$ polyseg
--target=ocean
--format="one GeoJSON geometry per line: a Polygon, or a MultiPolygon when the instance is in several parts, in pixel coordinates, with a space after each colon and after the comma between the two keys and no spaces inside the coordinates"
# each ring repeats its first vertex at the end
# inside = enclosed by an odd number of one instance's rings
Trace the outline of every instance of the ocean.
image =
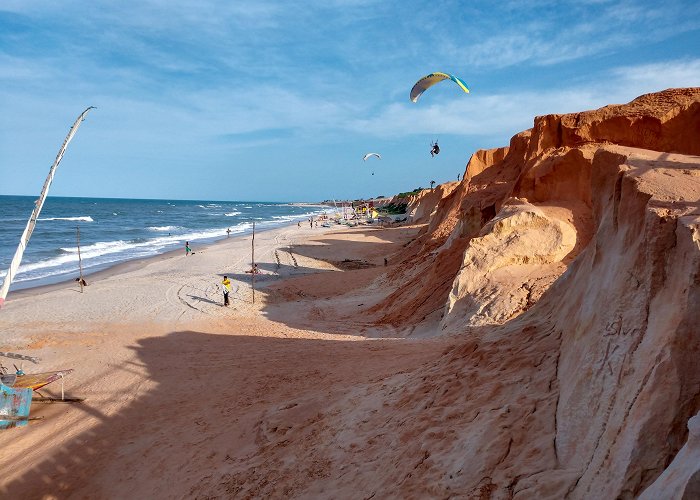
{"type": "MultiPolygon", "coordinates": [[[[283,203],[261,202],[110,199],[98,198],[54,197],[48,196],[10,290],[15,290],[73,279],[78,276],[78,254],[76,227],[80,229],[80,253],[85,275],[130,260],[152,256],[180,248],[188,241],[195,246],[226,238],[226,232],[230,227],[232,237],[252,232],[252,223],[255,222],[256,231],[278,227],[322,213],[329,207],[283,203]]],[[[0,283],[4,278],[37,198],[30,196],[0,196],[0,283]]]]}

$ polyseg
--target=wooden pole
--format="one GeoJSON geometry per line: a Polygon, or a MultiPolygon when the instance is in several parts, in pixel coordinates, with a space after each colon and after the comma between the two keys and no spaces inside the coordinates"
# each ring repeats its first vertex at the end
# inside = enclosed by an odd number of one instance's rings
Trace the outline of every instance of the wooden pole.
{"type": "Polygon", "coordinates": [[[83,282],[82,264],[80,248],[80,235],[79,226],[76,226],[76,231],[78,255],[79,259],[79,281],[81,293],[83,293],[83,286],[84,280],[83,282]]]}
{"type": "Polygon", "coordinates": [[[252,235],[252,267],[251,271],[252,281],[252,299],[253,305],[255,302],[255,263],[254,250],[255,228],[255,223],[253,220],[252,235]]]}

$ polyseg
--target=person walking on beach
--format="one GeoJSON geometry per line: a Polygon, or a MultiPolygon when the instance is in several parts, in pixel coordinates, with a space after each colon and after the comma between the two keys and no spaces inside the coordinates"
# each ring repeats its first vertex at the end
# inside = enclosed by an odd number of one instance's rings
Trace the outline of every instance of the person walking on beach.
{"type": "Polygon", "coordinates": [[[223,287],[224,305],[224,306],[228,306],[229,304],[229,294],[231,290],[231,281],[226,277],[228,276],[224,275],[222,283],[223,287]]]}
{"type": "Polygon", "coordinates": [[[189,243],[190,242],[186,241],[185,246],[186,256],[193,252],[192,251],[189,245],[189,243]]]}
{"type": "Polygon", "coordinates": [[[227,232],[227,238],[230,237],[231,230],[230,227],[229,227],[226,232],[227,232]]]}

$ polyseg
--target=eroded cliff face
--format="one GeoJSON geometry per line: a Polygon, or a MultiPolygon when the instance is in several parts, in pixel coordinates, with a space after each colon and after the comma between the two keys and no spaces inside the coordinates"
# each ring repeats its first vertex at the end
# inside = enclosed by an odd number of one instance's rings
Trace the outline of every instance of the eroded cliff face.
{"type": "Polygon", "coordinates": [[[392,325],[409,336],[418,331],[451,339],[443,354],[424,366],[354,388],[341,398],[320,403],[317,396],[297,399],[262,416],[257,425],[257,448],[245,460],[243,473],[260,480],[246,485],[239,494],[316,496],[399,498],[587,499],[592,498],[695,498],[700,490],[698,463],[698,416],[700,401],[700,158],[692,155],[700,152],[700,89],[676,89],[641,97],[629,104],[576,114],[537,118],[533,129],[514,136],[508,148],[475,153],[467,166],[463,182],[414,201],[428,217],[417,237],[392,257],[380,284],[388,297],[361,314],[380,325],[392,325]],[[307,478],[314,464],[323,464],[324,478],[307,478]],[[297,478],[282,489],[277,478],[297,478]]]}
{"type": "Polygon", "coordinates": [[[547,149],[563,147],[576,147],[584,143],[608,143],[666,152],[673,152],[694,155],[700,154],[700,144],[697,139],[700,128],[700,104],[697,99],[698,88],[684,88],[643,95],[627,104],[606,106],[597,110],[563,115],[548,115],[535,118],[533,134],[529,155],[534,156],[547,149]]]}
{"type": "MultiPolygon", "coordinates": [[[[700,410],[700,183],[700,142],[700,89],[673,89],[640,97],[629,103],[576,114],[537,117],[533,129],[514,136],[508,149],[479,152],[469,161],[463,182],[439,199],[423,232],[398,257],[403,264],[387,276],[399,286],[377,307],[378,320],[401,326],[433,321],[435,334],[456,334],[463,342],[422,373],[409,375],[386,392],[376,389],[395,411],[412,416],[401,421],[402,433],[422,437],[414,455],[425,454],[416,477],[434,486],[421,489],[418,482],[404,477],[405,491],[437,496],[460,492],[494,498],[634,498],[659,477],[688,438],[687,420],[700,410]]],[[[686,477],[675,498],[697,487],[696,467],[674,464],[675,469],[661,478],[686,477]]],[[[389,460],[390,450],[376,460],[389,460]]]]}
{"type": "Polygon", "coordinates": [[[421,223],[429,221],[437,212],[439,203],[443,198],[447,196],[458,186],[459,182],[449,182],[435,186],[433,189],[426,189],[411,197],[408,204],[407,211],[411,223],[421,223]]]}
{"type": "Polygon", "coordinates": [[[694,360],[700,347],[697,310],[700,305],[700,252],[698,237],[700,186],[700,162],[697,158],[612,146],[600,147],[593,160],[595,234],[581,254],[538,304],[561,337],[557,363],[558,401],[556,413],[555,448],[559,462],[580,472],[568,491],[576,496],[633,497],[659,475],[681,446],[687,434],[686,421],[700,409],[700,370],[694,360]]]}
{"type": "Polygon", "coordinates": [[[574,227],[550,207],[539,207],[517,198],[506,202],[497,216],[486,224],[478,235],[471,239],[464,255],[463,265],[454,283],[448,299],[443,325],[448,326],[450,320],[456,320],[459,329],[464,325],[463,318],[468,318],[469,325],[499,324],[534,304],[542,293],[564,269],[563,261],[573,250],[576,244],[576,232],[574,227]]]}
{"type": "Polygon", "coordinates": [[[486,499],[695,498],[699,495],[700,397],[700,159],[699,89],[676,89],[641,97],[630,104],[581,113],[537,118],[533,129],[514,136],[508,148],[477,152],[471,157],[462,183],[411,199],[428,217],[417,237],[393,256],[378,289],[389,291],[385,300],[360,313],[367,321],[394,326],[408,336],[419,332],[440,335],[446,350],[424,366],[353,387],[339,398],[320,401],[316,393],[266,411],[256,424],[255,446],[238,465],[244,484],[222,469],[212,475],[224,486],[234,481],[238,496],[272,496],[392,498],[475,498],[486,499]]]}
{"type": "MultiPolygon", "coordinates": [[[[397,329],[422,330],[421,325],[427,322],[428,326],[441,318],[457,272],[461,266],[465,249],[470,239],[478,234],[483,226],[496,215],[496,206],[508,197],[520,174],[522,168],[515,159],[509,162],[505,160],[509,151],[508,147],[479,151],[473,154],[466,168],[463,182],[450,183],[446,189],[437,189],[432,193],[422,193],[410,200],[409,209],[422,206],[422,213],[430,213],[431,217],[411,221],[425,224],[417,237],[400,252],[390,258],[390,262],[399,264],[387,275],[387,289],[394,289],[387,298],[367,311],[376,315],[377,323],[394,325],[397,329]],[[487,169],[488,162],[499,160],[500,169],[487,169]]],[[[515,137],[511,142],[511,150],[514,143],[522,148],[524,143],[521,137],[528,137],[526,132],[515,137]]]]}
{"type": "MultiPolygon", "coordinates": [[[[591,180],[593,157],[601,146],[614,143],[644,149],[692,154],[698,150],[697,139],[700,135],[700,108],[698,104],[698,89],[673,89],[659,93],[642,96],[628,104],[607,106],[598,110],[565,115],[550,115],[536,118],[534,128],[513,136],[509,147],[478,151],[469,160],[462,182],[440,186],[433,191],[425,191],[409,200],[414,223],[427,224],[417,238],[391,261],[405,263],[388,278],[399,285],[387,299],[372,309],[379,314],[379,322],[410,326],[442,315],[441,331],[451,333],[473,325],[498,324],[526,311],[588,244],[594,231],[594,187],[591,180]],[[553,227],[573,226],[575,230],[575,246],[562,257],[549,262],[531,262],[528,273],[519,264],[507,265],[505,260],[490,271],[473,263],[474,249],[468,251],[468,245],[481,245],[483,256],[501,252],[498,239],[488,235],[490,221],[505,214],[499,213],[511,199],[520,199],[543,212],[553,227]],[[483,275],[483,282],[477,294],[473,288],[480,279],[478,273],[483,275]],[[447,277],[454,274],[453,283],[447,277]]],[[[548,240],[526,224],[521,229],[531,235],[530,252],[547,252],[548,240]]],[[[524,242],[530,238],[519,236],[520,229],[513,218],[510,222],[511,234],[524,242]]]]}

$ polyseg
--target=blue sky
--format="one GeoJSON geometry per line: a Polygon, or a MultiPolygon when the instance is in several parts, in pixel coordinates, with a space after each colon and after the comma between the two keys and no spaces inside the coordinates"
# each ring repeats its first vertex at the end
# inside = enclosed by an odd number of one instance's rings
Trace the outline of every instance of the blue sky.
{"type": "Polygon", "coordinates": [[[96,105],[71,144],[54,181],[51,194],[65,196],[239,200],[306,201],[388,195],[457,178],[474,150],[506,145],[512,135],[531,126],[535,115],[580,111],[628,101],[641,94],[671,87],[700,86],[700,4],[696,1],[636,2],[531,0],[498,2],[350,0],[268,1],[131,0],[109,1],[1,0],[0,11],[0,194],[37,194],[72,121],[89,105],[96,105]],[[414,81],[435,70],[460,75],[472,87],[469,96],[447,81],[432,88],[415,104],[407,99],[414,81]],[[438,137],[443,152],[434,159],[429,156],[429,143],[438,137]],[[384,159],[362,162],[363,154],[380,151],[384,159]]]}

